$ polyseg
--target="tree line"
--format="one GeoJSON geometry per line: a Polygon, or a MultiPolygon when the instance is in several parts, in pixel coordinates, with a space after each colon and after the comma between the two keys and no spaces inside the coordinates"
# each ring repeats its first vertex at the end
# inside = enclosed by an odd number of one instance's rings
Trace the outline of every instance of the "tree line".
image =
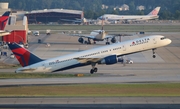
{"type": "Polygon", "coordinates": [[[138,14],[139,15],[143,15],[147,14],[154,8],[158,6],[162,7],[161,8],[160,13],[159,11],[160,19],[169,20],[180,20],[180,0],[0,0],[0,2],[8,2],[9,4],[9,8],[13,9],[14,10],[23,10],[28,11],[35,10],[48,9],[59,8],[79,10],[83,10],[86,18],[95,19],[100,16],[104,14],[113,14],[130,15],[134,15],[138,14]],[[122,4],[126,4],[128,5],[130,9],[129,11],[125,11],[113,10],[114,7],[124,5],[122,4]],[[146,7],[147,8],[143,11],[138,11],[137,12],[136,7],[140,5],[142,5],[146,7]],[[110,8],[106,9],[103,9],[101,8],[102,4],[106,5],[110,8]]]}

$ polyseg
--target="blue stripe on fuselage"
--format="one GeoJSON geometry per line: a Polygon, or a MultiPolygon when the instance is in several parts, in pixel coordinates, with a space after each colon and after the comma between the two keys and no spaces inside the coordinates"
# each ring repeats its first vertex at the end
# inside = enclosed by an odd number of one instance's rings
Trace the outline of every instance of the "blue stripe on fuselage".
{"type": "Polygon", "coordinates": [[[70,66],[60,69],[53,71],[51,72],[54,72],[66,70],[74,68],[79,67],[90,65],[90,63],[84,63],[86,64],[79,63],[77,64],[73,64],[75,65],[70,66]]]}

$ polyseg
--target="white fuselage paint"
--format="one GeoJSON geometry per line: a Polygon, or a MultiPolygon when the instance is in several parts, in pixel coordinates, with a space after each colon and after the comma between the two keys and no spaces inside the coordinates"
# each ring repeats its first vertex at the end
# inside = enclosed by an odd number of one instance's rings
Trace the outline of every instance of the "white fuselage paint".
{"type": "Polygon", "coordinates": [[[111,21],[124,20],[135,21],[148,20],[160,18],[159,17],[158,15],[123,15],[125,16],[121,15],[116,15],[110,14],[106,14],[102,16],[99,18],[104,18],[106,20],[111,21]]]}
{"type": "Polygon", "coordinates": [[[32,65],[17,69],[16,72],[17,73],[25,73],[46,72],[51,72],[71,66],[81,63],[75,58],[100,58],[102,59],[108,56],[114,55],[121,56],[128,54],[130,54],[147,50],[149,50],[160,47],[165,46],[171,43],[171,40],[166,38],[162,40],[161,38],[165,37],[164,36],[158,35],[151,35],[153,36],[149,36],[126,41],[120,43],[116,43],[111,45],[104,46],[87,50],[80,52],[75,53],[67,55],[49,59],[43,61],[32,65]],[[29,70],[26,70],[27,69],[29,70]],[[31,69],[33,70],[30,70],[31,69]]]}
{"type": "Polygon", "coordinates": [[[94,30],[90,33],[91,39],[94,39],[97,40],[95,39],[100,40],[104,40],[104,39],[106,35],[105,31],[103,30],[94,30]]]}

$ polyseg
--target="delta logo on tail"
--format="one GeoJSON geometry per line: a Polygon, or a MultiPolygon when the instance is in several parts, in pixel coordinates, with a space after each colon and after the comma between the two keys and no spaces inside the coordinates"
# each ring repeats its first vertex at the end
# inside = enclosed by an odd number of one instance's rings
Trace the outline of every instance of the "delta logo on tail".
{"type": "Polygon", "coordinates": [[[33,54],[29,52],[29,51],[24,48],[23,48],[16,44],[12,43],[9,43],[11,44],[8,44],[10,49],[11,49],[13,53],[23,67],[30,65],[31,65],[38,62],[42,61],[44,61],[33,54]]]}
{"type": "Polygon", "coordinates": [[[0,18],[0,30],[4,30],[6,24],[8,20],[10,13],[10,11],[6,11],[0,18]]]}

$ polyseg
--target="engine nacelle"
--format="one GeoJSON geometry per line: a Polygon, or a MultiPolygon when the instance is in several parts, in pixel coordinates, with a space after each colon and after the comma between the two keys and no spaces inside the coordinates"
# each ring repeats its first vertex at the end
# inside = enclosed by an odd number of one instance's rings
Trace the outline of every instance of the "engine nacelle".
{"type": "Polygon", "coordinates": [[[79,43],[83,43],[84,41],[84,40],[81,36],[78,40],[79,43]]]}
{"type": "Polygon", "coordinates": [[[114,36],[111,40],[112,43],[116,43],[116,38],[114,36]]]}
{"type": "Polygon", "coordinates": [[[122,62],[123,64],[123,59],[122,58],[118,58],[116,55],[113,55],[106,57],[99,62],[98,64],[104,64],[108,65],[115,64],[119,62],[122,62]]]}

